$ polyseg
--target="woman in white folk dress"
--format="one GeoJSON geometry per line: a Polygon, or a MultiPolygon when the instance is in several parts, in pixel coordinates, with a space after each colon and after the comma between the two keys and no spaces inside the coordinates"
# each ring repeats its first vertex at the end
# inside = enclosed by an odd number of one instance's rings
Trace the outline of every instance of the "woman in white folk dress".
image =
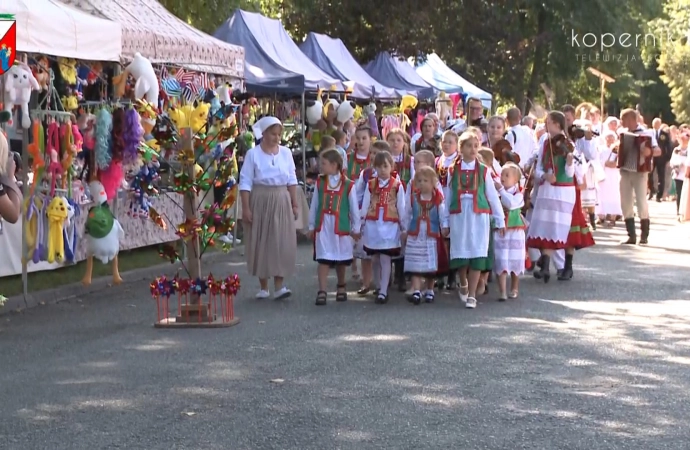
{"type": "Polygon", "coordinates": [[[535,169],[535,183],[540,183],[537,193],[527,235],[527,247],[540,250],[541,256],[539,263],[540,269],[538,277],[546,283],[550,280],[550,272],[551,258],[556,250],[566,249],[571,225],[576,196],[574,180],[575,171],[573,150],[575,145],[565,135],[566,120],[563,113],[559,111],[551,111],[547,117],[546,124],[548,135],[543,141],[535,169]],[[565,151],[561,150],[563,146],[570,147],[565,151]]]}
{"type": "Polygon", "coordinates": [[[259,278],[260,290],[256,297],[260,299],[268,298],[270,294],[268,284],[269,278],[274,278],[274,299],[283,299],[290,296],[291,292],[284,284],[284,279],[294,273],[296,262],[296,227],[295,222],[299,214],[300,206],[296,190],[298,185],[292,153],[288,148],[280,145],[283,127],[277,118],[268,116],[261,119],[252,126],[255,136],[262,141],[247,152],[240,175],[239,186],[242,205],[242,216],[245,229],[245,249],[249,273],[259,278]]]}
{"type": "Polygon", "coordinates": [[[597,215],[603,218],[605,227],[614,227],[618,216],[622,216],[620,197],[620,172],[617,166],[617,153],[613,151],[617,142],[617,134],[609,129],[603,135],[603,143],[599,149],[599,159],[604,168],[605,179],[599,183],[599,201],[596,210],[597,215]]]}

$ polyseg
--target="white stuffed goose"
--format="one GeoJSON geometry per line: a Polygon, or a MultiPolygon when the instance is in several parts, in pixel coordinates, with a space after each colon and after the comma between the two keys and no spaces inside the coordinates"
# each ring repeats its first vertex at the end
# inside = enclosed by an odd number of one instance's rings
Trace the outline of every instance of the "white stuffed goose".
{"type": "Polygon", "coordinates": [[[122,282],[119,272],[118,264],[119,242],[124,236],[124,231],[112,212],[107,202],[107,195],[103,186],[99,181],[93,181],[88,185],[95,205],[90,208],[86,222],[87,256],[87,263],[86,272],[82,281],[85,286],[91,283],[94,257],[104,264],[112,261],[113,284],[118,284],[122,282]]]}

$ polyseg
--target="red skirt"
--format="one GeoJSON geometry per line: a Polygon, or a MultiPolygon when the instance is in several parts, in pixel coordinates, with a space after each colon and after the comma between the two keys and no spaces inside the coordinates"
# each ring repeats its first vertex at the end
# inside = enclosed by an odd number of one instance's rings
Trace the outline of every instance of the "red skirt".
{"type": "Polygon", "coordinates": [[[437,239],[438,265],[437,276],[440,277],[445,276],[449,273],[450,269],[449,252],[450,240],[446,238],[437,239]]]}
{"type": "Polygon", "coordinates": [[[593,246],[595,243],[591,232],[582,210],[580,189],[576,186],[576,198],[572,215],[571,227],[567,241],[567,248],[574,248],[577,250],[593,246]]]}

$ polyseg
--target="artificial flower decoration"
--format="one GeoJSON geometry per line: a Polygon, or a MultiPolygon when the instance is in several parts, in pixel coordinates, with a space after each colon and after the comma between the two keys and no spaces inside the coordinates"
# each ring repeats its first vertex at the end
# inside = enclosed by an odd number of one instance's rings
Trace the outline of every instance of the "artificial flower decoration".
{"type": "Polygon", "coordinates": [[[168,259],[171,263],[175,263],[181,260],[180,256],[176,248],[171,244],[164,244],[159,247],[159,256],[163,258],[168,259]]]}
{"type": "Polygon", "coordinates": [[[158,226],[164,230],[167,230],[167,224],[165,220],[163,218],[157,211],[157,210],[152,207],[149,207],[149,218],[158,226]]]}

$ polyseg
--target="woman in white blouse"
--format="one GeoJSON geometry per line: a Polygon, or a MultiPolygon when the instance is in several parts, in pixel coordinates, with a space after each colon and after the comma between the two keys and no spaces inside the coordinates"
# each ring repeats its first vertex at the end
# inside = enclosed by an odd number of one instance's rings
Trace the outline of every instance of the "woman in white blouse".
{"type": "Polygon", "coordinates": [[[274,278],[274,299],[283,299],[290,296],[291,292],[283,283],[285,277],[292,275],[296,264],[296,227],[295,223],[299,209],[296,190],[298,185],[292,153],[288,148],[280,145],[283,127],[281,122],[275,117],[264,117],[254,124],[253,131],[257,139],[261,139],[260,144],[247,151],[240,175],[239,186],[242,208],[242,217],[245,229],[245,248],[249,273],[259,278],[260,290],[256,297],[261,299],[270,297],[268,282],[269,278],[274,278]]]}

